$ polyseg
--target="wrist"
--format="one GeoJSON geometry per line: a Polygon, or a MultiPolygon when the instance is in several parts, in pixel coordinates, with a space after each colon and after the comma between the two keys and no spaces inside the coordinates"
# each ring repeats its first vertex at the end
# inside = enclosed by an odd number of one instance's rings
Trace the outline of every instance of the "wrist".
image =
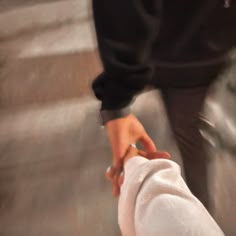
{"type": "Polygon", "coordinates": [[[101,110],[100,113],[101,122],[103,126],[107,124],[109,121],[121,118],[127,117],[131,112],[130,107],[125,107],[125,108],[110,110],[101,110]]]}

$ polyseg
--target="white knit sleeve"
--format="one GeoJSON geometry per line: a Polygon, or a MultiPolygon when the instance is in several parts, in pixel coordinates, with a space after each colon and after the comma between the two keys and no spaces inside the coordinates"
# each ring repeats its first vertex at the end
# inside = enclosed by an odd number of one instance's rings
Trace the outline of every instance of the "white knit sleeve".
{"type": "Polygon", "coordinates": [[[121,190],[119,202],[119,223],[123,236],[222,236],[224,235],[216,223],[198,199],[193,196],[181,176],[180,167],[174,162],[169,160],[161,159],[149,161],[141,157],[134,157],[127,162],[125,166],[125,180],[121,190]]]}

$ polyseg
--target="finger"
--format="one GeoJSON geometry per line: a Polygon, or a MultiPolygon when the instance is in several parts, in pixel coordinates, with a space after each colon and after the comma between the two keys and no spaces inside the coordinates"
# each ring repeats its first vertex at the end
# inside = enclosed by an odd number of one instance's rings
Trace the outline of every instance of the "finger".
{"type": "Polygon", "coordinates": [[[113,148],[113,167],[117,169],[121,168],[123,165],[123,160],[122,160],[126,154],[127,151],[129,147],[129,143],[128,145],[121,144],[121,145],[118,144],[117,146],[113,148]],[[120,147],[122,148],[119,148],[120,147]]]}
{"type": "Polygon", "coordinates": [[[123,158],[121,159],[116,162],[116,166],[113,166],[114,172],[115,172],[114,175],[120,175],[120,174],[123,170],[123,162],[124,162],[123,158]]]}
{"type": "Polygon", "coordinates": [[[148,154],[148,153],[142,150],[138,150],[138,155],[139,155],[143,157],[147,158],[148,154]]]}
{"type": "Polygon", "coordinates": [[[138,151],[140,151],[135,147],[131,145],[130,145],[124,157],[124,159],[130,158],[135,156],[138,155],[138,151]]]}
{"type": "Polygon", "coordinates": [[[152,153],[148,153],[143,151],[144,150],[138,150],[138,155],[139,155],[146,158],[150,160],[154,159],[163,158],[170,159],[171,157],[170,153],[166,152],[157,151],[152,153]]]}
{"type": "Polygon", "coordinates": [[[128,149],[123,161],[123,166],[125,162],[126,163],[129,159],[134,157],[140,154],[138,154],[138,149],[132,146],[130,146],[129,149],[128,149]]]}
{"type": "Polygon", "coordinates": [[[119,196],[120,192],[119,183],[119,175],[116,174],[113,179],[113,196],[115,197],[119,196]]]}
{"type": "Polygon", "coordinates": [[[151,138],[146,134],[148,133],[144,133],[144,135],[140,138],[140,142],[141,142],[144,148],[147,153],[153,153],[157,151],[156,147],[154,143],[151,138]]]}
{"type": "Polygon", "coordinates": [[[171,155],[167,152],[157,152],[153,153],[148,153],[146,157],[146,158],[150,160],[157,159],[170,159],[171,157],[171,155]]]}
{"type": "Polygon", "coordinates": [[[112,181],[115,173],[115,169],[111,166],[109,166],[106,171],[106,175],[105,173],[106,178],[110,181],[112,181]]]}

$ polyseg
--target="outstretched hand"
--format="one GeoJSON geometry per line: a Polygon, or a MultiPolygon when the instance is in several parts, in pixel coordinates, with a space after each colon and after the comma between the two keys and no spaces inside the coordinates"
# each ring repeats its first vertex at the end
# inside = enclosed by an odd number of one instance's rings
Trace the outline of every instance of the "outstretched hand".
{"type": "Polygon", "coordinates": [[[130,145],[125,155],[120,161],[119,168],[114,167],[114,166],[109,167],[106,173],[106,178],[110,181],[112,182],[113,188],[113,194],[115,197],[119,196],[120,192],[120,188],[123,183],[125,175],[123,168],[123,167],[128,160],[136,156],[141,156],[148,159],[148,160],[159,159],[163,158],[168,159],[170,158],[170,154],[166,152],[158,152],[148,153],[138,149],[130,145]]]}
{"type": "MultiPolygon", "coordinates": [[[[123,159],[126,154],[128,149],[131,144],[139,142],[141,143],[146,153],[152,153],[156,152],[156,148],[154,143],[148,135],[145,130],[143,126],[140,122],[134,115],[130,114],[128,116],[110,121],[106,124],[106,128],[108,133],[109,140],[111,145],[113,157],[112,166],[112,172],[121,173],[123,168],[123,159]]],[[[119,195],[119,189],[117,184],[113,184],[113,193],[115,196],[119,195]]],[[[114,174],[114,182],[118,182],[118,174],[114,174]]]]}

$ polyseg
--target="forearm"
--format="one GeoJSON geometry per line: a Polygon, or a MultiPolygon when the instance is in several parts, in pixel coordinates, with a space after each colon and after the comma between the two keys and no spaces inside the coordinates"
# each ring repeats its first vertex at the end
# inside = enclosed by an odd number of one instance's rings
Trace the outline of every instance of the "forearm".
{"type": "Polygon", "coordinates": [[[125,235],[136,236],[156,236],[163,235],[167,236],[174,235],[192,236],[197,235],[223,236],[222,232],[213,219],[198,199],[195,198],[188,188],[181,176],[180,169],[178,165],[172,161],[161,159],[149,161],[141,157],[134,157],[127,162],[125,166],[125,180],[121,192],[119,207],[119,220],[121,228],[125,235]]]}

